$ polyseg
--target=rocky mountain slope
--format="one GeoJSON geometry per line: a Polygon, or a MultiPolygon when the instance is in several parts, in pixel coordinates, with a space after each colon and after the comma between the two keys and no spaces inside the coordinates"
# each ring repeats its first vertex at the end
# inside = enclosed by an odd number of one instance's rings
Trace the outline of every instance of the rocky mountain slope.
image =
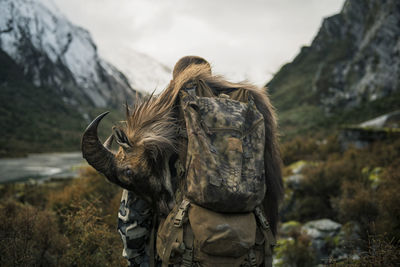
{"type": "MultiPolygon", "coordinates": [[[[96,46],[88,31],[70,22],[51,0],[0,0],[0,138],[0,156],[18,155],[22,152],[73,150],[79,150],[80,136],[88,121],[104,109],[113,110],[111,116],[105,123],[110,126],[112,120],[116,121],[122,119],[121,111],[126,101],[130,104],[135,101],[136,91],[134,86],[159,83],[155,78],[148,77],[143,81],[139,80],[143,72],[137,71],[141,67],[133,67],[128,78],[116,67],[99,56],[96,46]]],[[[169,73],[166,68],[152,59],[143,55],[130,58],[130,54],[126,54],[127,63],[124,67],[147,65],[160,72],[169,73]]]]}
{"type": "MultiPolygon", "coordinates": [[[[31,80],[36,87],[43,86],[52,87],[61,94],[64,102],[79,106],[99,107],[114,106],[119,106],[134,95],[134,90],[126,77],[115,67],[99,57],[96,46],[88,31],[71,23],[58,9],[51,0],[0,0],[0,49],[9,55],[18,65],[23,66],[25,75],[31,80]]],[[[131,65],[135,65],[134,61],[130,61],[131,65]]],[[[136,84],[133,79],[132,84],[136,84]]]]}
{"type": "MultiPolygon", "coordinates": [[[[272,95],[273,101],[281,114],[283,124],[293,128],[303,124],[305,120],[323,123],[328,117],[351,112],[354,108],[366,115],[359,120],[364,120],[398,108],[398,104],[393,103],[392,98],[399,99],[400,87],[400,2],[396,0],[347,0],[339,14],[324,19],[321,28],[310,46],[304,47],[292,62],[284,65],[267,85],[272,95]],[[378,106],[375,110],[371,114],[371,109],[373,105],[378,106]],[[381,103],[389,100],[389,105],[381,103]]],[[[345,122],[355,114],[345,117],[341,116],[341,120],[345,122]]]]}

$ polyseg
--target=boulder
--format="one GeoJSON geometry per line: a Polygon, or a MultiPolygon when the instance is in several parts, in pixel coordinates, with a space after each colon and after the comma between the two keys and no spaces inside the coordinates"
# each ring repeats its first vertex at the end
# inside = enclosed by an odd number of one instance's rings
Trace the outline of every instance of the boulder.
{"type": "Polygon", "coordinates": [[[392,136],[400,136],[400,111],[395,111],[364,122],[357,125],[352,125],[343,127],[339,135],[340,142],[343,149],[346,149],[350,146],[354,146],[357,148],[362,148],[368,145],[373,142],[386,139],[392,136]]]}
{"type": "Polygon", "coordinates": [[[320,219],[318,220],[310,221],[304,224],[301,229],[302,233],[308,235],[311,239],[311,246],[314,250],[316,254],[317,262],[324,262],[329,259],[332,251],[338,244],[338,235],[342,227],[342,225],[329,219],[320,219]]]}

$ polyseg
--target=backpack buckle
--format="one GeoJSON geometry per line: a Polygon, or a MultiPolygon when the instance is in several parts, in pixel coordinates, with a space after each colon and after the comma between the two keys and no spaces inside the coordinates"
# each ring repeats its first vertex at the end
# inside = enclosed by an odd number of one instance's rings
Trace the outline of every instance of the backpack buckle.
{"type": "Polygon", "coordinates": [[[258,205],[255,209],[255,213],[259,221],[261,226],[264,230],[268,230],[270,227],[268,222],[265,216],[264,215],[264,214],[259,206],[258,205]]]}
{"type": "Polygon", "coordinates": [[[255,267],[259,266],[257,264],[257,259],[255,253],[253,249],[250,249],[248,257],[249,259],[249,263],[251,267],[255,267]]]}
{"type": "Polygon", "coordinates": [[[190,205],[190,203],[188,200],[184,199],[181,203],[178,209],[178,211],[176,215],[175,214],[174,222],[174,226],[178,228],[182,227],[183,224],[185,219],[186,219],[187,211],[190,205]]]}
{"type": "Polygon", "coordinates": [[[193,264],[193,249],[190,249],[186,248],[182,256],[182,266],[187,267],[191,267],[193,264]]]}
{"type": "Polygon", "coordinates": [[[260,206],[256,207],[254,212],[257,217],[262,229],[264,236],[266,239],[265,244],[267,244],[267,242],[270,246],[274,246],[276,245],[276,241],[269,224],[261,208],[259,207],[260,206]]]}

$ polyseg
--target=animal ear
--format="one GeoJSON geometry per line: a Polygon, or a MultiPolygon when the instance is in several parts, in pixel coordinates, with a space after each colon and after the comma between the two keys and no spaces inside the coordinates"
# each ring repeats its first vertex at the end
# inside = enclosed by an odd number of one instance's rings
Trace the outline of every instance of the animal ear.
{"type": "Polygon", "coordinates": [[[132,146],[130,143],[128,138],[125,133],[122,129],[117,127],[113,127],[113,133],[115,137],[116,141],[121,147],[125,149],[127,148],[131,148],[132,146]]]}

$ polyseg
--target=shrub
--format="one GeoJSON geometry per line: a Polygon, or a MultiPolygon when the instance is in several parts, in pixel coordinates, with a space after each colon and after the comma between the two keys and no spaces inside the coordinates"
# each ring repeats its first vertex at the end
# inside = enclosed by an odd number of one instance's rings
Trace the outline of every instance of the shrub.
{"type": "Polygon", "coordinates": [[[91,168],[87,167],[82,170],[81,177],[67,182],[53,182],[41,184],[13,184],[0,187],[0,198],[3,204],[0,205],[0,266],[118,266],[125,265],[126,261],[122,256],[122,242],[116,229],[118,208],[120,203],[121,189],[107,182],[104,178],[91,168]]]}
{"type": "Polygon", "coordinates": [[[377,189],[376,196],[376,203],[378,206],[380,212],[376,222],[376,226],[378,233],[389,233],[393,236],[398,240],[400,240],[400,173],[400,159],[396,160],[398,161],[393,162],[391,166],[386,169],[383,174],[379,185],[377,189]]]}
{"type": "Polygon", "coordinates": [[[122,190],[118,187],[106,181],[106,179],[91,167],[87,166],[82,168],[80,174],[80,178],[76,178],[68,185],[58,191],[51,191],[48,196],[47,207],[57,212],[57,213],[65,215],[71,211],[78,211],[81,205],[85,205],[82,203],[89,203],[91,202],[96,203],[97,207],[101,208],[101,215],[113,214],[117,214],[119,204],[117,205],[115,200],[113,201],[114,205],[110,205],[110,202],[115,198],[120,198],[122,190]]]}
{"type": "Polygon", "coordinates": [[[313,266],[315,263],[315,254],[311,246],[311,240],[307,235],[302,233],[298,230],[294,230],[288,235],[291,237],[279,240],[275,249],[275,266],[291,266],[304,267],[313,266]]]}
{"type": "Polygon", "coordinates": [[[400,260],[400,243],[397,239],[389,238],[384,235],[369,235],[365,246],[366,250],[363,252],[359,252],[347,257],[345,260],[339,261],[333,259],[325,266],[334,267],[344,266],[349,267],[371,267],[378,266],[393,267],[397,267],[400,260]]]}
{"type": "Polygon", "coordinates": [[[98,215],[103,212],[95,205],[99,203],[83,203],[76,213],[71,211],[66,215],[64,216],[66,229],[66,235],[70,238],[70,243],[67,249],[63,254],[61,261],[62,265],[69,266],[121,266],[127,263],[125,261],[121,256],[122,248],[122,242],[118,235],[116,234],[115,227],[111,227],[106,224],[101,216],[98,215]]]}
{"type": "Polygon", "coordinates": [[[388,239],[387,236],[381,235],[374,236],[370,236],[368,239],[368,250],[364,253],[360,255],[360,261],[354,261],[355,266],[377,266],[394,267],[399,265],[400,259],[400,251],[399,249],[400,245],[399,241],[392,238],[388,239]]]}
{"type": "Polygon", "coordinates": [[[361,232],[365,236],[369,232],[370,234],[373,230],[373,222],[375,222],[379,215],[378,203],[371,189],[366,187],[363,183],[359,182],[353,182],[345,181],[342,186],[343,193],[341,195],[338,200],[338,205],[339,214],[341,221],[357,221],[360,225],[362,227],[361,232]]]}
{"type": "Polygon", "coordinates": [[[0,234],[1,238],[0,249],[0,266],[58,266],[60,258],[68,243],[68,239],[62,235],[59,231],[55,214],[49,211],[42,211],[35,207],[10,200],[0,206],[0,234]]]}
{"type": "Polygon", "coordinates": [[[316,161],[325,160],[331,154],[340,152],[340,146],[337,139],[337,135],[333,135],[326,137],[324,136],[319,139],[309,136],[300,136],[296,137],[291,140],[286,142],[281,145],[282,159],[284,164],[287,166],[297,161],[303,160],[312,161],[316,161]]]}

